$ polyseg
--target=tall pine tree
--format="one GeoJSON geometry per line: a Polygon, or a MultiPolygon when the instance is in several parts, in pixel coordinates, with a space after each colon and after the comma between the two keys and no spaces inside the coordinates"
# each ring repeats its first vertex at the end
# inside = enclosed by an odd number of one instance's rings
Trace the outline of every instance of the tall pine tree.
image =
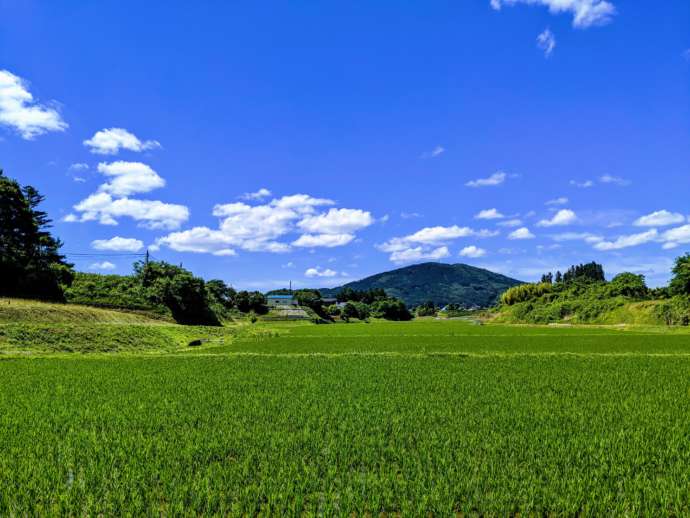
{"type": "Polygon", "coordinates": [[[71,283],[73,276],[72,265],[66,262],[60,251],[62,243],[51,235],[49,231],[51,221],[46,213],[38,208],[45,198],[36,189],[30,186],[21,187],[18,182],[6,177],[0,169],[0,295],[53,300],[63,300],[63,288],[71,283]]]}

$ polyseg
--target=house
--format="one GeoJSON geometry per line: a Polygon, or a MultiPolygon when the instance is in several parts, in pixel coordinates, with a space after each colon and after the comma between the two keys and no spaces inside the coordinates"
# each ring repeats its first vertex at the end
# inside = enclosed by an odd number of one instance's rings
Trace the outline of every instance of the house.
{"type": "Polygon", "coordinates": [[[337,299],[334,297],[325,297],[321,299],[324,306],[328,306],[332,305],[337,304],[337,299]]]}
{"type": "Polygon", "coordinates": [[[298,304],[296,299],[291,295],[267,295],[267,305],[271,308],[282,306],[297,306],[298,304]]]}

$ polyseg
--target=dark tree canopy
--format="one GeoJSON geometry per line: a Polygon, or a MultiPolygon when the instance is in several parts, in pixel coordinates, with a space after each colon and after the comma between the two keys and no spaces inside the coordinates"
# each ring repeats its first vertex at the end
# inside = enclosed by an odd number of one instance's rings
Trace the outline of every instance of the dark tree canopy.
{"type": "Polygon", "coordinates": [[[66,262],[65,257],[60,254],[61,242],[50,234],[49,230],[51,222],[46,212],[39,210],[39,206],[45,198],[32,186],[21,186],[18,182],[6,177],[0,169],[0,295],[64,301],[64,289],[72,282],[73,274],[72,265],[66,262]]]}
{"type": "Polygon", "coordinates": [[[165,262],[147,262],[141,261],[134,264],[135,275],[142,285],[150,301],[155,304],[162,304],[169,308],[173,317],[177,322],[185,324],[210,325],[219,325],[218,319],[210,307],[205,282],[201,278],[193,276],[188,270],[165,262]]]}
{"type": "Polygon", "coordinates": [[[674,267],[672,271],[673,273],[673,277],[670,283],[669,288],[672,295],[690,295],[690,252],[676,259],[674,267]]]}

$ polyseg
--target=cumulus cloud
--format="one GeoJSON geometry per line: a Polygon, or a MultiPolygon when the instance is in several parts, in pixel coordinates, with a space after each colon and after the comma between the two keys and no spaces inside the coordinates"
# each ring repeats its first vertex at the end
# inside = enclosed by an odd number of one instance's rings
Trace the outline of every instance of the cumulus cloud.
{"type": "Polygon", "coordinates": [[[499,219],[506,217],[495,208],[488,209],[482,210],[473,217],[476,219],[482,219],[486,220],[499,219]]]}
{"type": "Polygon", "coordinates": [[[573,26],[577,28],[587,28],[593,26],[608,24],[616,13],[616,9],[612,2],[604,0],[490,0],[490,4],[493,9],[499,10],[504,6],[512,6],[517,4],[536,5],[548,7],[550,13],[554,14],[567,13],[573,15],[573,26]]]}
{"type": "Polygon", "coordinates": [[[472,258],[478,258],[482,257],[486,255],[486,250],[473,245],[465,247],[459,252],[459,256],[463,257],[472,258]]]}
{"type": "Polygon", "coordinates": [[[28,84],[21,78],[6,70],[0,70],[0,124],[13,128],[22,138],[29,140],[48,132],[60,132],[66,130],[68,125],[55,108],[36,102],[28,89],[28,84]]]}
{"type": "Polygon", "coordinates": [[[254,192],[246,193],[240,196],[241,199],[250,201],[257,200],[262,200],[272,195],[271,191],[265,188],[260,188],[259,190],[254,192]]]}
{"type": "Polygon", "coordinates": [[[116,268],[115,264],[112,263],[108,261],[104,261],[102,262],[98,262],[92,263],[89,267],[89,269],[94,270],[101,270],[103,271],[112,270],[116,268]]]}
{"type": "Polygon", "coordinates": [[[350,234],[355,231],[364,228],[373,224],[374,219],[369,212],[357,209],[340,209],[332,208],[326,213],[317,215],[307,216],[298,223],[298,227],[307,233],[334,234],[350,234]]]}
{"type": "Polygon", "coordinates": [[[304,272],[305,277],[311,278],[320,277],[324,277],[328,278],[337,276],[338,272],[331,269],[322,269],[319,266],[315,267],[309,268],[304,272]]]}
{"type": "Polygon", "coordinates": [[[685,217],[681,214],[677,213],[673,213],[667,210],[659,210],[638,218],[634,223],[635,226],[646,226],[648,227],[665,226],[682,223],[685,221],[685,217]]]}
{"type": "Polygon", "coordinates": [[[158,188],[165,186],[165,180],[158,175],[150,166],[140,162],[133,162],[118,161],[110,163],[99,163],[97,168],[99,172],[112,179],[99,187],[99,190],[119,197],[126,196],[137,193],[145,193],[158,188]]]}
{"type": "Polygon", "coordinates": [[[466,186],[474,188],[492,186],[497,186],[503,184],[507,177],[507,173],[499,171],[486,178],[482,178],[470,181],[465,184],[466,186]]]}
{"type": "Polygon", "coordinates": [[[556,40],[554,35],[552,31],[548,28],[538,35],[536,40],[538,48],[544,52],[545,57],[550,57],[554,50],[556,46],[556,40]]]}
{"type": "Polygon", "coordinates": [[[343,246],[351,242],[356,237],[352,234],[305,234],[300,236],[297,240],[293,241],[292,245],[296,247],[310,248],[321,247],[331,248],[336,247],[343,246]]]}
{"type": "Polygon", "coordinates": [[[393,251],[390,256],[391,261],[398,264],[423,260],[438,260],[451,256],[448,247],[444,246],[435,248],[430,250],[426,250],[420,246],[418,247],[409,248],[393,251]]]}
{"type": "Polygon", "coordinates": [[[69,214],[63,220],[67,222],[81,222],[96,221],[105,225],[118,225],[118,218],[129,217],[139,222],[140,226],[152,229],[176,229],[189,218],[189,209],[182,205],[164,203],[160,201],[142,200],[123,198],[115,199],[109,194],[105,192],[100,192],[91,195],[74,206],[74,209],[81,215],[69,214]]]}
{"type": "Polygon", "coordinates": [[[314,197],[304,194],[296,194],[274,199],[267,203],[256,205],[239,202],[215,205],[212,214],[220,219],[219,228],[198,227],[188,230],[172,233],[157,240],[158,245],[164,245],[176,251],[204,253],[216,253],[220,250],[241,249],[246,251],[280,253],[290,251],[293,247],[304,248],[331,248],[346,245],[355,239],[356,232],[374,223],[374,219],[369,212],[357,209],[334,208],[318,213],[319,208],[335,204],[332,200],[314,197]],[[301,234],[288,241],[284,239],[292,234],[301,234]]]}
{"type": "Polygon", "coordinates": [[[569,209],[561,209],[550,219],[545,219],[538,222],[537,226],[543,227],[560,226],[574,224],[577,220],[577,216],[575,212],[569,209]]]}
{"type": "Polygon", "coordinates": [[[620,249],[637,246],[656,240],[658,236],[658,232],[656,229],[652,229],[646,232],[629,235],[620,236],[615,241],[601,241],[594,244],[594,248],[601,251],[619,250],[620,249]]]}
{"type": "Polygon", "coordinates": [[[527,227],[522,227],[512,232],[508,235],[508,239],[513,240],[519,240],[534,239],[535,235],[531,233],[527,227]]]}
{"type": "Polygon", "coordinates": [[[459,238],[468,237],[491,237],[499,234],[495,231],[483,230],[474,230],[468,227],[452,226],[445,226],[425,227],[412,234],[401,237],[396,237],[376,246],[380,250],[390,254],[389,259],[393,262],[399,263],[404,262],[410,262],[422,259],[437,259],[448,256],[449,252],[447,246],[439,246],[459,238]]]}
{"type": "Polygon", "coordinates": [[[91,242],[91,247],[97,250],[118,251],[137,252],[143,249],[144,245],[142,241],[134,238],[125,238],[118,236],[116,236],[107,240],[95,240],[91,242]]]}
{"type": "Polygon", "coordinates": [[[110,128],[98,131],[89,139],[83,141],[84,145],[90,148],[91,153],[105,155],[114,155],[118,153],[120,149],[139,152],[160,147],[160,143],[154,140],[141,141],[137,136],[122,128],[110,128]]]}

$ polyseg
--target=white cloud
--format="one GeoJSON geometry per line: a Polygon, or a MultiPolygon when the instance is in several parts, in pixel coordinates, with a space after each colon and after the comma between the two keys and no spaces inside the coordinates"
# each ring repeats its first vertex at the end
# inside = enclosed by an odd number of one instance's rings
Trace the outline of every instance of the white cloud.
{"type": "Polygon", "coordinates": [[[556,40],[554,35],[552,31],[548,28],[538,35],[536,40],[538,48],[544,52],[545,57],[550,57],[554,50],[556,46],[556,40]]]}
{"type": "Polygon", "coordinates": [[[290,251],[292,247],[329,248],[346,245],[355,239],[356,231],[372,224],[374,219],[369,212],[356,209],[332,209],[323,213],[316,213],[317,207],[335,204],[332,200],[316,198],[303,194],[296,194],[272,200],[268,203],[257,205],[251,205],[241,202],[215,205],[213,215],[221,219],[217,230],[203,227],[172,233],[157,240],[158,245],[164,245],[178,251],[204,253],[216,253],[220,250],[239,248],[246,251],[280,253],[290,251]],[[303,234],[287,242],[282,241],[286,236],[298,233],[303,234]]]}
{"type": "Polygon", "coordinates": [[[636,234],[621,236],[613,241],[601,241],[594,244],[594,248],[601,251],[619,250],[620,249],[637,246],[656,240],[658,236],[658,233],[656,229],[652,229],[646,232],[636,234]]]}
{"type": "Polygon", "coordinates": [[[503,227],[515,227],[520,226],[524,223],[521,219],[517,218],[512,218],[514,219],[511,219],[500,222],[496,224],[503,227]]]}
{"type": "Polygon", "coordinates": [[[395,263],[416,261],[422,259],[437,259],[448,256],[449,252],[447,246],[437,246],[464,237],[494,237],[498,232],[486,230],[475,231],[471,227],[446,226],[425,227],[414,233],[401,237],[394,237],[376,247],[380,250],[390,254],[389,259],[395,263]]]}
{"type": "Polygon", "coordinates": [[[664,226],[682,223],[685,221],[685,217],[681,214],[672,212],[665,210],[659,210],[638,218],[634,223],[635,226],[647,226],[651,227],[660,226],[664,226]]]}
{"type": "Polygon", "coordinates": [[[581,181],[571,180],[569,181],[570,185],[580,188],[590,188],[594,186],[594,182],[590,180],[581,181]]]}
{"type": "Polygon", "coordinates": [[[117,218],[128,217],[140,222],[141,226],[153,229],[176,229],[189,218],[189,209],[182,205],[164,203],[160,201],[140,200],[125,198],[113,199],[109,193],[99,192],[91,195],[74,206],[75,210],[82,214],[78,217],[72,214],[66,216],[64,221],[71,222],[79,221],[83,222],[90,221],[98,221],[102,224],[109,225],[118,225],[117,218]]]}
{"type": "Polygon", "coordinates": [[[268,197],[272,195],[271,191],[265,188],[260,188],[258,191],[244,194],[240,196],[241,199],[250,201],[255,200],[261,200],[268,197]]]}
{"type": "Polygon", "coordinates": [[[337,276],[337,272],[331,269],[322,269],[318,266],[316,267],[309,268],[304,272],[305,277],[311,278],[318,277],[333,277],[337,276]]]}
{"type": "Polygon", "coordinates": [[[690,243],[690,223],[682,226],[667,230],[662,235],[662,240],[665,241],[664,248],[667,249],[674,248],[680,244],[686,244],[690,243]]]}
{"type": "Polygon", "coordinates": [[[631,183],[629,180],[619,177],[606,174],[600,177],[599,178],[600,183],[607,184],[611,184],[619,186],[627,186],[631,183]]]}
{"type": "Polygon", "coordinates": [[[112,270],[116,268],[115,264],[112,263],[108,261],[104,261],[102,262],[98,262],[92,263],[89,267],[89,269],[94,270],[112,270]]]}
{"type": "Polygon", "coordinates": [[[136,252],[140,251],[144,246],[143,242],[140,240],[132,238],[125,238],[118,236],[112,238],[107,240],[95,240],[91,242],[91,247],[97,250],[119,251],[136,252]]]}
{"type": "Polygon", "coordinates": [[[344,208],[340,209],[332,208],[326,213],[317,215],[307,216],[298,223],[298,227],[307,233],[336,234],[348,234],[366,227],[374,223],[374,219],[369,212],[357,209],[350,209],[344,208]]]}
{"type": "Polygon", "coordinates": [[[512,232],[508,235],[508,239],[513,240],[519,240],[534,239],[535,235],[531,233],[527,227],[522,227],[512,232]]]}
{"type": "Polygon", "coordinates": [[[486,178],[482,178],[470,181],[465,184],[466,186],[476,188],[481,187],[492,186],[496,186],[500,185],[505,182],[508,175],[504,172],[499,171],[486,178]]]}
{"type": "Polygon", "coordinates": [[[141,141],[137,136],[122,128],[110,128],[98,131],[89,139],[83,141],[84,145],[90,148],[91,153],[106,155],[114,155],[118,153],[120,149],[124,149],[132,151],[139,152],[160,147],[160,143],[154,140],[141,141]]]}
{"type": "Polygon", "coordinates": [[[486,220],[499,219],[506,217],[495,208],[488,209],[482,210],[473,217],[476,219],[482,219],[486,220]]]}
{"type": "Polygon", "coordinates": [[[320,247],[324,247],[329,248],[343,246],[351,242],[356,237],[351,234],[303,234],[296,240],[292,242],[292,246],[309,248],[320,247]]]}
{"type": "Polygon", "coordinates": [[[435,158],[439,156],[445,152],[445,148],[439,145],[435,147],[432,151],[422,153],[421,158],[427,159],[428,158],[435,158]]]}
{"type": "Polygon", "coordinates": [[[0,70],[0,124],[14,128],[25,140],[30,140],[40,135],[53,131],[64,131],[68,126],[56,109],[36,102],[28,89],[27,83],[19,77],[6,70],[0,70]]]}
{"type": "Polygon", "coordinates": [[[577,220],[577,216],[575,212],[569,209],[561,209],[550,219],[546,220],[542,220],[537,223],[537,226],[543,227],[560,226],[574,224],[577,220]]]}
{"type": "Polygon", "coordinates": [[[459,256],[463,257],[474,258],[478,258],[482,257],[486,255],[486,250],[473,245],[465,247],[459,252],[459,256]]]}
{"type": "Polygon", "coordinates": [[[593,26],[608,24],[616,13],[616,9],[612,2],[604,0],[490,0],[491,7],[496,10],[500,10],[502,6],[512,6],[517,4],[536,5],[548,7],[549,11],[553,14],[568,13],[573,16],[573,26],[579,28],[587,28],[593,26]]]}
{"type": "Polygon", "coordinates": [[[426,251],[420,246],[418,247],[410,248],[394,251],[390,256],[390,260],[395,263],[401,264],[399,263],[413,262],[423,260],[438,260],[451,256],[447,246],[440,247],[426,251]]]}
{"type": "Polygon", "coordinates": [[[89,165],[85,163],[74,163],[69,166],[69,170],[72,171],[84,171],[89,169],[89,165]]]}
{"type": "Polygon", "coordinates": [[[570,200],[566,197],[560,197],[553,199],[549,200],[544,204],[548,206],[560,205],[564,205],[568,203],[569,201],[570,200]]]}
{"type": "Polygon", "coordinates": [[[136,193],[145,193],[158,188],[165,186],[165,180],[158,175],[150,166],[140,162],[133,162],[117,161],[110,163],[99,163],[97,168],[99,172],[112,179],[110,181],[100,186],[99,190],[119,197],[123,197],[136,193]]]}
{"type": "Polygon", "coordinates": [[[403,219],[413,219],[422,217],[422,215],[418,213],[414,212],[410,213],[404,211],[400,213],[400,217],[403,219]]]}

